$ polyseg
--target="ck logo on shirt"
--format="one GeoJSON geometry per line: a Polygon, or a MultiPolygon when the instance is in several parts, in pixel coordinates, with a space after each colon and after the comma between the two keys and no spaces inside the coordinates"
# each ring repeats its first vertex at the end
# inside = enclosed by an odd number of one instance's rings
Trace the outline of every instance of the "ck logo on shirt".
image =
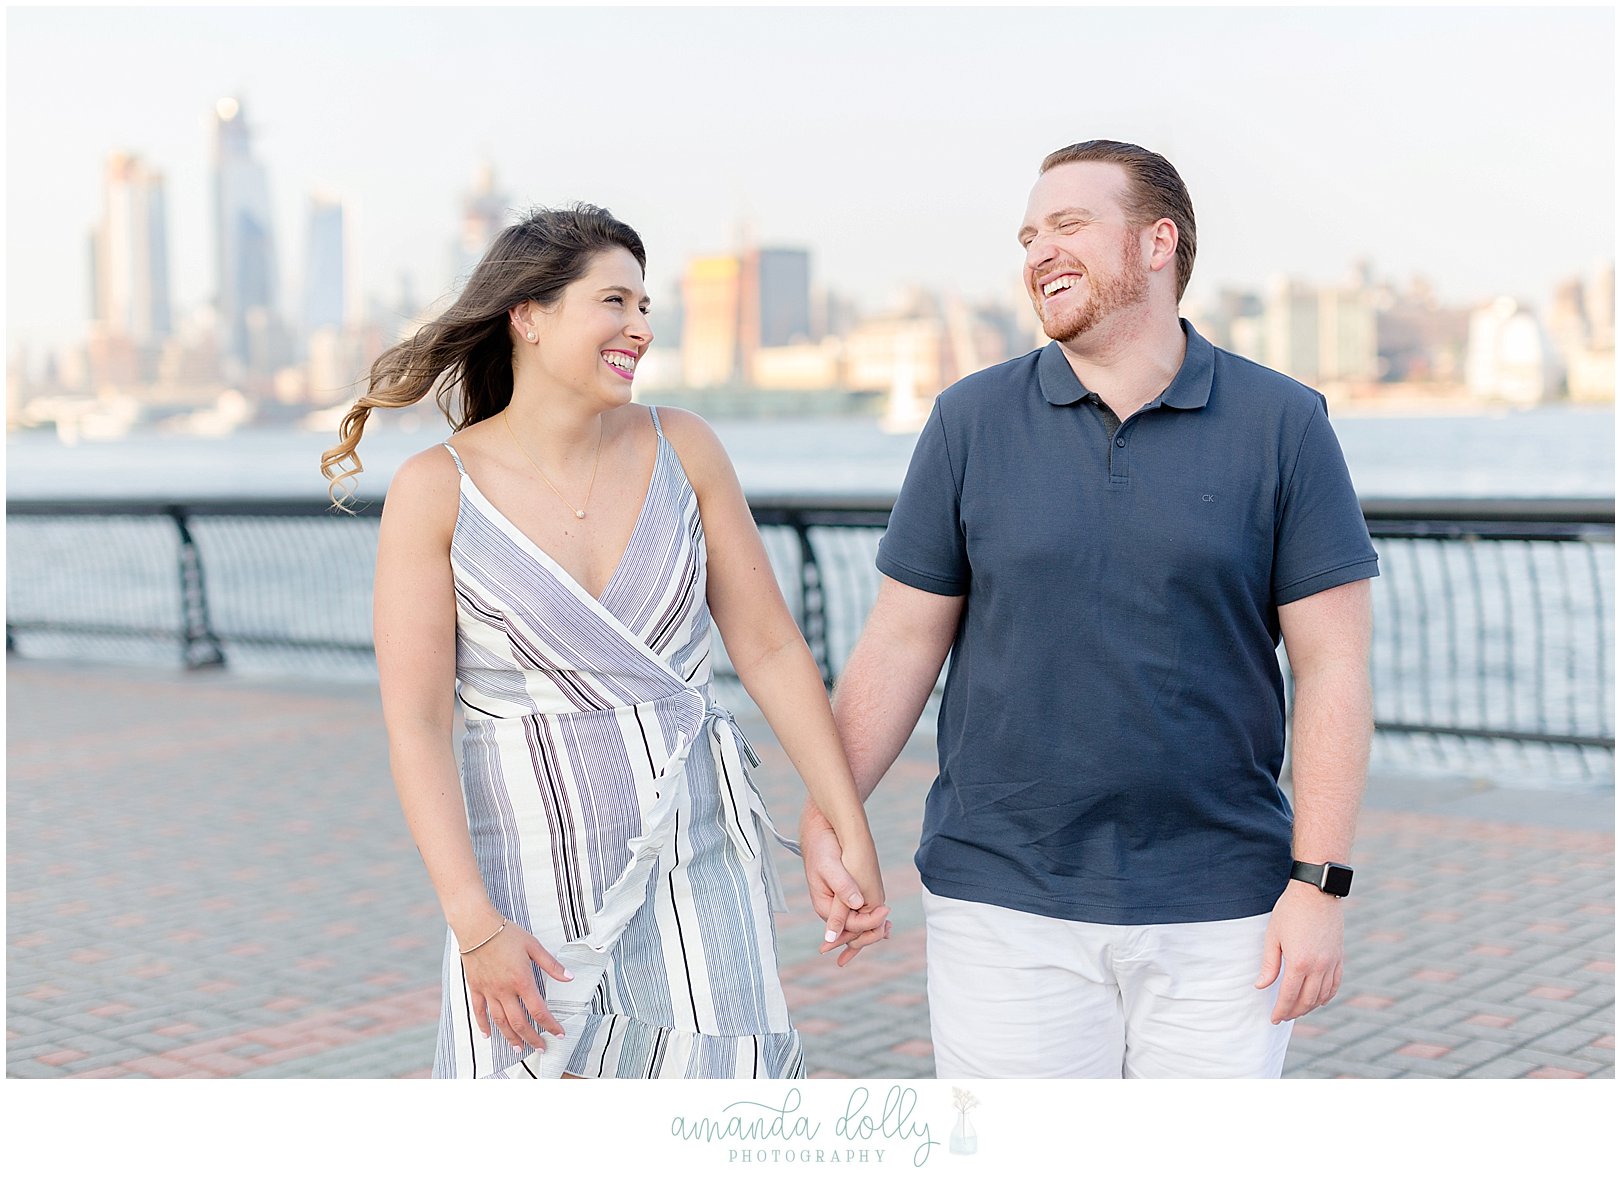
{"type": "Polygon", "coordinates": [[[1208,493],[1200,495],[1201,501],[1206,504],[1215,503],[1215,495],[1208,493]]]}

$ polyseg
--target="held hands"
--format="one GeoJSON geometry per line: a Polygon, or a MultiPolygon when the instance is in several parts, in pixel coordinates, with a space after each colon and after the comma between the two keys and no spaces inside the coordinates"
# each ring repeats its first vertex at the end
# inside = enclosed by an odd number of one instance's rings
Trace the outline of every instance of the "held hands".
{"type": "Polygon", "coordinates": [[[573,976],[526,930],[509,919],[494,936],[461,956],[475,1022],[484,1036],[489,1037],[493,1025],[518,1051],[526,1047],[543,1052],[547,1047],[542,1031],[561,1037],[565,1032],[548,1009],[535,978],[533,965],[560,981],[569,981],[573,976]]]}
{"type": "Polygon", "coordinates": [[[1262,966],[1256,988],[1269,988],[1283,970],[1283,979],[1272,1016],[1273,1024],[1296,1019],[1329,1002],[1340,988],[1343,966],[1343,909],[1341,900],[1293,879],[1275,905],[1265,936],[1262,966]]]}
{"type": "Polygon", "coordinates": [[[827,924],[827,933],[819,952],[826,953],[844,947],[836,960],[841,968],[853,960],[864,947],[889,937],[891,928],[876,852],[868,838],[864,847],[852,847],[847,854],[840,844],[836,834],[812,803],[808,804],[801,820],[801,847],[807,882],[814,910],[827,924]]]}

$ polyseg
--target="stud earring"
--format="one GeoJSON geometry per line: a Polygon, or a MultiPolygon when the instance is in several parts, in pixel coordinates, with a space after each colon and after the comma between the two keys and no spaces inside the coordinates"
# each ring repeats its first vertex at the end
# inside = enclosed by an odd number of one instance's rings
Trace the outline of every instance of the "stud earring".
{"type": "Polygon", "coordinates": [[[537,341],[537,337],[535,333],[531,331],[532,332],[527,332],[526,337],[532,343],[537,341]]]}

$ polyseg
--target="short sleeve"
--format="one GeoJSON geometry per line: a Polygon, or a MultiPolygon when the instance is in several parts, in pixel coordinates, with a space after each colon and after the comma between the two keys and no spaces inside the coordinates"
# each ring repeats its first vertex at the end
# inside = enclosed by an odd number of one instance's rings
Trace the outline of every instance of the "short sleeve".
{"type": "Polygon", "coordinates": [[[953,464],[940,404],[937,400],[916,444],[903,485],[878,548],[877,565],[880,572],[904,584],[931,593],[950,596],[965,594],[969,586],[969,569],[960,513],[960,478],[953,464]]]}
{"type": "Polygon", "coordinates": [[[1308,423],[1291,470],[1286,475],[1281,495],[1272,572],[1273,603],[1281,606],[1334,587],[1378,575],[1377,558],[1341,450],[1325,411],[1319,404],[1308,423]]]}

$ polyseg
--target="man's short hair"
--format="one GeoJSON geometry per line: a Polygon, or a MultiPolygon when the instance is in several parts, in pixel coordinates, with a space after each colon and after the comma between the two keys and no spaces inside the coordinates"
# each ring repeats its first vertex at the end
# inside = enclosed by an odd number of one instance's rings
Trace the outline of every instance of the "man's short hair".
{"type": "Polygon", "coordinates": [[[1125,214],[1135,225],[1144,226],[1168,217],[1178,228],[1178,241],[1176,250],[1177,298],[1181,300],[1190,279],[1196,252],[1196,228],[1191,198],[1183,181],[1174,166],[1162,156],[1134,144],[1108,140],[1095,139],[1077,143],[1050,153],[1041,163],[1040,174],[1060,164],[1092,161],[1111,162],[1124,167],[1129,179],[1125,202],[1125,214]]]}

